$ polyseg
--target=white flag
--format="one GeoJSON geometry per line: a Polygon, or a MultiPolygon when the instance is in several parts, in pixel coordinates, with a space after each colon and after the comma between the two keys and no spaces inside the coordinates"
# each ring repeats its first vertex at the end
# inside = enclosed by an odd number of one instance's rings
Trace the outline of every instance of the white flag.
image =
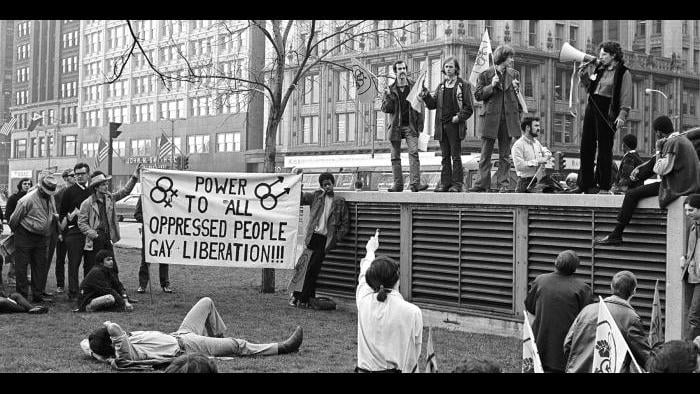
{"type": "Polygon", "coordinates": [[[483,34],[479,50],[476,56],[475,63],[472,69],[470,74],[469,81],[472,85],[472,86],[476,87],[478,77],[480,73],[489,68],[489,57],[492,53],[491,44],[488,32],[486,29],[483,34]]]}
{"type": "Polygon", "coordinates": [[[421,112],[423,111],[424,104],[422,100],[419,96],[423,88],[424,84],[427,74],[427,68],[428,67],[424,66],[421,71],[419,77],[413,86],[411,90],[407,96],[407,100],[416,111],[421,112]]]}
{"type": "Polygon", "coordinates": [[[603,299],[599,295],[599,309],[594,347],[594,352],[592,372],[597,373],[620,373],[624,364],[627,354],[629,354],[632,363],[630,368],[632,372],[641,371],[641,369],[636,361],[616,323],[610,313],[603,299]]]}
{"type": "Polygon", "coordinates": [[[360,102],[366,104],[372,103],[379,92],[377,82],[378,84],[377,78],[371,71],[360,63],[357,59],[353,58],[352,63],[353,75],[356,88],[356,94],[360,102]]]}
{"type": "Polygon", "coordinates": [[[523,331],[523,354],[522,373],[544,373],[532,330],[526,311],[523,311],[524,316],[523,331]]]}

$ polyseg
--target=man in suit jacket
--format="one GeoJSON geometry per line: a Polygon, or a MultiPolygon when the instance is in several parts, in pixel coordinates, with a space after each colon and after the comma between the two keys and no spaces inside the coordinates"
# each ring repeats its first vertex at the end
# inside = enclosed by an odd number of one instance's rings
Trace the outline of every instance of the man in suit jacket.
{"type": "Polygon", "coordinates": [[[499,165],[497,176],[500,187],[499,192],[506,192],[509,184],[509,176],[510,162],[509,158],[511,138],[520,138],[520,116],[521,108],[517,96],[520,84],[518,71],[512,68],[514,57],[514,51],[509,45],[501,45],[493,53],[495,67],[483,71],[479,76],[475,93],[475,98],[483,103],[480,114],[480,131],[482,140],[481,155],[479,165],[479,179],[469,192],[484,192],[489,190],[491,181],[490,171],[492,166],[491,159],[495,140],[498,139],[499,151],[499,165]]]}
{"type": "Polygon", "coordinates": [[[686,336],[686,340],[691,340],[700,335],[700,267],[697,265],[700,260],[700,248],[697,248],[698,238],[698,233],[700,230],[700,194],[692,194],[686,200],[684,206],[686,215],[692,220],[688,235],[687,246],[685,255],[681,257],[682,278],[688,283],[688,287],[692,289],[692,294],[691,301],[688,312],[688,326],[686,336]]]}

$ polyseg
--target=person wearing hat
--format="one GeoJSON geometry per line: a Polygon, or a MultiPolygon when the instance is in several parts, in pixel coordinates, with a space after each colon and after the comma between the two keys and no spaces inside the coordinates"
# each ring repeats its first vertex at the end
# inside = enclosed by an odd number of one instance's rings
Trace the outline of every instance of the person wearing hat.
{"type": "Polygon", "coordinates": [[[33,302],[51,301],[50,297],[44,295],[45,284],[48,271],[47,253],[46,253],[48,238],[51,232],[51,226],[55,225],[58,215],[53,197],[57,190],[57,183],[53,175],[47,175],[41,179],[37,189],[31,191],[19,200],[17,207],[10,218],[9,225],[15,235],[16,259],[16,291],[24,297],[28,299],[27,267],[31,265],[31,285],[33,302]]]}
{"type": "MultiPolygon", "coordinates": [[[[63,218],[58,224],[56,233],[51,236],[47,258],[50,265],[55,251],[56,256],[55,271],[56,283],[56,293],[60,294],[64,292],[65,282],[65,266],[66,250],[62,232],[66,229],[67,219],[63,218]]],[[[67,189],[75,183],[75,176],[73,168],[69,168],[63,171],[62,176],[64,183],[59,189],[54,198],[58,212],[60,212],[63,197],[67,189]]]]}
{"type": "Polygon", "coordinates": [[[634,211],[640,200],[647,197],[658,196],[660,209],[664,209],[678,197],[700,192],[700,160],[692,142],[687,138],[674,131],[672,122],[669,117],[663,115],[658,117],[653,121],[652,126],[656,133],[656,153],[653,158],[633,170],[630,176],[631,180],[645,179],[657,173],[662,181],[651,183],[629,190],[625,195],[620,212],[617,217],[617,225],[611,233],[604,237],[595,240],[595,245],[621,245],[623,241],[622,236],[624,229],[630,221],[634,211]]]}
{"type": "Polygon", "coordinates": [[[685,339],[692,340],[700,335],[700,250],[697,246],[698,240],[698,232],[700,232],[700,194],[692,194],[686,200],[684,206],[686,216],[690,219],[691,224],[688,233],[687,245],[685,254],[681,258],[680,264],[682,271],[682,276],[691,292],[692,295],[687,317],[688,324],[685,339]]]}
{"type": "MultiPolygon", "coordinates": [[[[113,251],[113,244],[120,240],[120,233],[114,205],[119,200],[127,196],[133,189],[138,179],[142,165],[139,164],[125,186],[114,194],[109,191],[111,176],[107,176],[101,171],[95,171],[91,176],[89,189],[92,195],[81,203],[78,218],[78,227],[85,236],[84,250],[86,254],[85,264],[90,270],[95,263],[97,252],[104,249],[113,251]]],[[[118,278],[118,267],[115,260],[113,269],[118,278]]],[[[125,291],[122,297],[127,298],[125,291]]]]}
{"type": "Polygon", "coordinates": [[[626,134],[622,140],[622,146],[624,154],[620,162],[620,166],[612,190],[614,194],[624,194],[628,190],[642,185],[644,183],[638,179],[634,181],[629,178],[633,170],[638,166],[644,162],[636,151],[637,143],[637,137],[633,134],[626,134]]]}

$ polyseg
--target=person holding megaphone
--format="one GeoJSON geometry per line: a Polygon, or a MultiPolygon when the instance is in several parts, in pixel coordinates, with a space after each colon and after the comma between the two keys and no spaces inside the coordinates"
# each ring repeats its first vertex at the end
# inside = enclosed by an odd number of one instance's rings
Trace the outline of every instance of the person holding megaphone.
{"type": "Polygon", "coordinates": [[[578,187],[570,192],[592,194],[597,192],[601,194],[610,194],[612,179],[612,165],[613,155],[612,151],[616,132],[623,127],[629,114],[632,102],[632,78],[629,70],[624,63],[622,50],[618,42],[608,41],[599,45],[600,53],[597,59],[591,57],[587,54],[584,60],[588,60],[588,64],[580,68],[579,75],[581,83],[588,91],[588,99],[585,112],[580,145],[580,167],[578,179],[578,187]]]}

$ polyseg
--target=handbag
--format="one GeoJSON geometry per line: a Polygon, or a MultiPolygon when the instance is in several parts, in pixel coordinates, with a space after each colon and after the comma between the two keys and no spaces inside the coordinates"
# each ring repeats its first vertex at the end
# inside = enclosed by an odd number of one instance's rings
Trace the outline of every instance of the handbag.
{"type": "Polygon", "coordinates": [[[11,235],[1,240],[0,241],[0,253],[5,259],[11,256],[15,253],[16,248],[15,247],[15,238],[13,233],[11,235]]]}

